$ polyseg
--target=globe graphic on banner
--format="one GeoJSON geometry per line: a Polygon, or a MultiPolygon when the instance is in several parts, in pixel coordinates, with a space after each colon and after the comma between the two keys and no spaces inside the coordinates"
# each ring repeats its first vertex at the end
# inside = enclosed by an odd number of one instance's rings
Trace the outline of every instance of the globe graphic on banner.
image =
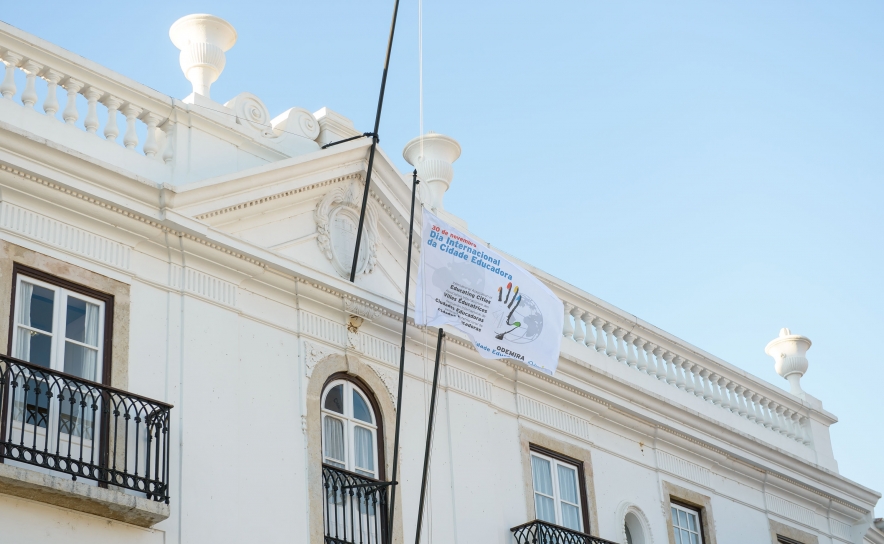
{"type": "MultiPolygon", "coordinates": [[[[521,301],[510,319],[511,323],[519,322],[520,326],[505,335],[505,339],[516,344],[526,344],[536,340],[539,336],[543,328],[543,316],[533,299],[523,294],[521,301]]],[[[506,327],[507,312],[501,312],[498,323],[499,328],[506,327]]]]}

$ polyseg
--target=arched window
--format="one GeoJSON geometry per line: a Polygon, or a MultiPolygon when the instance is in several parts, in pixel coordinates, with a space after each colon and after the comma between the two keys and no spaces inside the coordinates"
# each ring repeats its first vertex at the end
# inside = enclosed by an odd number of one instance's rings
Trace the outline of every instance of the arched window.
{"type": "Polygon", "coordinates": [[[378,420],[370,398],[358,385],[348,379],[335,379],[327,384],[321,398],[323,463],[360,474],[371,478],[380,479],[378,452],[378,420]]]}

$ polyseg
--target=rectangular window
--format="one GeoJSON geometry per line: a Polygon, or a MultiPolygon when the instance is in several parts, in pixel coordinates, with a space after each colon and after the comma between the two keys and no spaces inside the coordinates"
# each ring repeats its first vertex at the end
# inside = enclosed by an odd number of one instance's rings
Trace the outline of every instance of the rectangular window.
{"type": "Polygon", "coordinates": [[[698,510],[672,503],[671,508],[672,523],[676,544],[702,544],[703,542],[700,521],[700,514],[698,510]]]}
{"type": "Polygon", "coordinates": [[[12,356],[50,369],[60,371],[91,381],[102,381],[104,338],[105,302],[101,300],[22,274],[16,274],[15,305],[13,312],[12,356]]]}
{"type": "Polygon", "coordinates": [[[580,463],[567,461],[559,456],[532,447],[531,462],[536,518],[580,532],[584,532],[583,486],[582,467],[580,463]]]}
{"type": "MultiPolygon", "coordinates": [[[[13,357],[52,371],[65,373],[84,380],[107,384],[109,374],[113,297],[15,263],[13,270],[13,297],[10,315],[10,338],[8,353],[13,357]]],[[[96,448],[101,437],[99,417],[102,400],[95,389],[85,384],[58,379],[46,371],[24,368],[15,374],[7,392],[8,404],[0,409],[3,414],[2,439],[28,445],[36,450],[76,454],[90,460],[98,454],[96,448]]]]}

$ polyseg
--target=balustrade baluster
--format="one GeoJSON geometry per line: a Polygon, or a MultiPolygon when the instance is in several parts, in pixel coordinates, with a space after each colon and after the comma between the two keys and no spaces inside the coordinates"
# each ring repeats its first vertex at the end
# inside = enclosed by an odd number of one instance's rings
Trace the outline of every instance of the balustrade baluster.
{"type": "Polygon", "coordinates": [[[677,382],[677,378],[674,366],[673,361],[675,354],[667,350],[663,355],[664,363],[666,367],[666,381],[669,385],[676,386],[677,382]]]}
{"type": "Polygon", "coordinates": [[[727,387],[728,395],[730,402],[730,411],[736,414],[740,413],[739,412],[739,402],[738,402],[736,389],[737,385],[736,382],[730,381],[727,387]]]}
{"type": "Polygon", "coordinates": [[[772,401],[769,404],[772,420],[772,429],[776,432],[783,434],[783,431],[781,417],[781,413],[784,408],[776,403],[777,402],[772,401]]]}
{"type": "Polygon", "coordinates": [[[617,347],[616,354],[616,358],[619,362],[626,363],[627,357],[625,346],[624,337],[627,331],[621,328],[617,328],[614,332],[614,335],[616,339],[617,347]]]}
{"type": "Polygon", "coordinates": [[[676,377],[676,381],[675,386],[679,389],[685,392],[686,388],[685,376],[684,374],[682,365],[684,364],[685,359],[680,356],[676,356],[672,362],[676,377]]]}
{"type": "Polygon", "coordinates": [[[74,125],[79,117],[76,102],[76,98],[80,90],[84,87],[84,83],[69,77],[63,86],[66,90],[67,94],[67,99],[65,108],[62,115],[66,124],[74,125]]]}
{"type": "Polygon", "coordinates": [[[574,329],[571,323],[571,311],[575,308],[571,303],[563,302],[564,309],[563,336],[569,339],[573,338],[574,329]]]}
{"type": "Polygon", "coordinates": [[[124,137],[124,144],[127,149],[135,149],[139,142],[135,125],[137,117],[141,114],[142,109],[129,103],[124,106],[121,110],[125,117],[126,117],[127,127],[124,137]]]}
{"type": "Polygon", "coordinates": [[[744,386],[738,385],[734,389],[737,406],[737,413],[741,416],[746,418],[747,410],[745,404],[745,400],[743,397],[743,393],[745,390],[744,386]]]}
{"type": "Polygon", "coordinates": [[[586,334],[583,328],[581,318],[585,311],[575,307],[570,314],[574,317],[574,330],[575,328],[573,339],[578,343],[582,344],[585,338],[586,334]]]}
{"type": "Polygon", "coordinates": [[[708,379],[710,375],[710,371],[704,368],[698,373],[701,378],[702,382],[702,398],[707,401],[710,401],[712,397],[711,387],[709,383],[708,379]]]}
{"type": "Polygon", "coordinates": [[[763,416],[763,426],[769,429],[772,428],[773,424],[769,409],[770,400],[764,397],[762,397],[759,402],[761,407],[761,411],[763,416]]]}
{"type": "Polygon", "coordinates": [[[754,422],[758,422],[758,416],[756,412],[755,407],[754,398],[756,395],[755,393],[747,389],[744,393],[744,398],[746,399],[747,407],[747,419],[754,422]]]}
{"type": "Polygon", "coordinates": [[[43,66],[31,60],[27,60],[20,68],[26,73],[26,84],[21,96],[21,100],[25,107],[34,108],[35,105],[38,99],[35,86],[37,74],[43,69],[43,66]]]}
{"type": "Polygon", "coordinates": [[[807,446],[811,446],[811,437],[810,420],[805,416],[800,416],[799,424],[801,431],[801,436],[803,444],[807,446]]]}
{"type": "Polygon", "coordinates": [[[666,377],[666,370],[664,362],[662,356],[665,350],[658,346],[654,350],[653,352],[656,370],[656,377],[658,380],[665,381],[666,377]]]}
{"type": "Polygon", "coordinates": [[[616,327],[613,323],[608,322],[604,325],[603,330],[606,335],[607,348],[605,354],[612,358],[616,358],[617,348],[616,339],[613,332],[616,327]]]}
{"type": "Polygon", "coordinates": [[[633,369],[637,368],[637,358],[634,347],[633,343],[636,337],[633,333],[629,333],[624,337],[627,354],[626,364],[633,369]]]}
{"type": "Polygon", "coordinates": [[[647,374],[648,370],[648,365],[644,347],[648,343],[642,339],[637,337],[634,342],[636,348],[637,358],[637,367],[640,372],[647,374]]]}
{"type": "Polygon", "coordinates": [[[658,349],[656,345],[651,343],[647,343],[645,347],[648,362],[647,373],[651,376],[657,379],[657,366],[656,361],[653,354],[656,349],[658,349]]]}
{"type": "Polygon", "coordinates": [[[782,435],[787,435],[786,425],[784,419],[783,412],[785,411],[785,407],[781,405],[777,404],[774,413],[775,414],[776,430],[782,435]]]}
{"type": "Polygon", "coordinates": [[[48,68],[42,77],[47,81],[47,94],[43,104],[43,109],[46,114],[53,117],[57,112],[60,106],[57,97],[57,89],[58,83],[65,77],[62,73],[48,68]]]}
{"type": "Polygon", "coordinates": [[[601,353],[605,353],[606,349],[606,345],[603,328],[607,322],[598,317],[592,322],[596,329],[596,337],[595,348],[597,352],[601,353]]]}
{"type": "Polygon", "coordinates": [[[762,395],[755,393],[753,396],[753,400],[754,408],[756,415],[756,421],[759,425],[764,426],[765,422],[765,416],[761,405],[762,395]]]}
{"type": "Polygon", "coordinates": [[[5,98],[12,100],[17,90],[15,82],[15,68],[22,62],[23,57],[10,51],[6,51],[0,58],[5,66],[5,73],[3,82],[0,85],[0,93],[5,98]]]}
{"type": "Polygon", "coordinates": [[[93,86],[89,86],[83,93],[88,102],[87,110],[87,114],[84,120],[84,124],[86,131],[92,134],[96,133],[99,126],[99,121],[97,113],[97,100],[105,93],[93,86]]]}
{"type": "Polygon", "coordinates": [[[794,426],[792,419],[792,415],[795,413],[793,410],[786,408],[783,413],[786,431],[787,431],[787,437],[794,440],[796,436],[794,426]]]}
{"type": "Polygon", "coordinates": [[[693,374],[693,367],[696,366],[692,362],[687,360],[683,360],[682,365],[683,370],[685,378],[685,391],[691,394],[695,394],[695,380],[693,374]]]}
{"type": "Polygon", "coordinates": [[[591,349],[595,349],[595,335],[592,328],[592,321],[597,318],[588,312],[584,312],[581,317],[581,321],[582,321],[585,327],[586,336],[585,337],[585,345],[591,349]]]}
{"type": "Polygon", "coordinates": [[[163,124],[161,128],[164,132],[166,136],[166,139],[162,158],[164,162],[168,164],[174,159],[175,141],[175,123],[170,119],[163,124]]]}
{"type": "Polygon", "coordinates": [[[723,377],[719,378],[719,383],[721,395],[721,407],[729,411],[730,411],[732,407],[729,393],[728,386],[731,382],[727,379],[723,377]]]}
{"type": "Polygon", "coordinates": [[[117,122],[117,112],[122,104],[121,100],[111,95],[107,95],[102,102],[107,108],[108,112],[108,116],[104,131],[105,138],[110,141],[115,141],[119,134],[119,128],[117,122]]]}
{"type": "Polygon", "coordinates": [[[712,395],[711,401],[715,406],[720,406],[722,402],[721,392],[720,391],[719,384],[720,376],[715,373],[711,374],[709,379],[712,395]]]}

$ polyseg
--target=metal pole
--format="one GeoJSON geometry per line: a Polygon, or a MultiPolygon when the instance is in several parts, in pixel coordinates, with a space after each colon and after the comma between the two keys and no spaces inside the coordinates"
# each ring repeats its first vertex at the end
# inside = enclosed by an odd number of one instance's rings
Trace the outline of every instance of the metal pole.
{"type": "Polygon", "coordinates": [[[369,190],[375,153],[378,141],[378,134],[386,83],[391,52],[398,12],[399,0],[395,0],[394,9],[391,23],[379,97],[368,163],[363,199],[357,233],[353,259],[350,276],[350,281],[354,283],[359,254],[360,246],[363,230],[366,208],[369,197],[369,190]]]}
{"type": "Polygon", "coordinates": [[[429,459],[432,440],[432,433],[435,409],[438,378],[440,363],[441,348],[444,335],[443,329],[440,328],[438,334],[434,372],[428,425],[421,489],[416,531],[415,544],[419,544],[420,540],[426,488],[429,464],[429,459]]]}
{"type": "Polygon", "coordinates": [[[410,280],[410,275],[414,218],[414,210],[417,186],[420,182],[417,178],[416,168],[413,173],[413,187],[409,228],[405,288],[405,294],[402,327],[402,333],[400,355],[396,412],[396,419],[394,435],[394,446],[392,472],[390,491],[388,530],[388,542],[392,542],[393,518],[395,507],[396,488],[398,463],[400,430],[404,375],[404,365],[407,324],[408,303],[410,280]]]}

